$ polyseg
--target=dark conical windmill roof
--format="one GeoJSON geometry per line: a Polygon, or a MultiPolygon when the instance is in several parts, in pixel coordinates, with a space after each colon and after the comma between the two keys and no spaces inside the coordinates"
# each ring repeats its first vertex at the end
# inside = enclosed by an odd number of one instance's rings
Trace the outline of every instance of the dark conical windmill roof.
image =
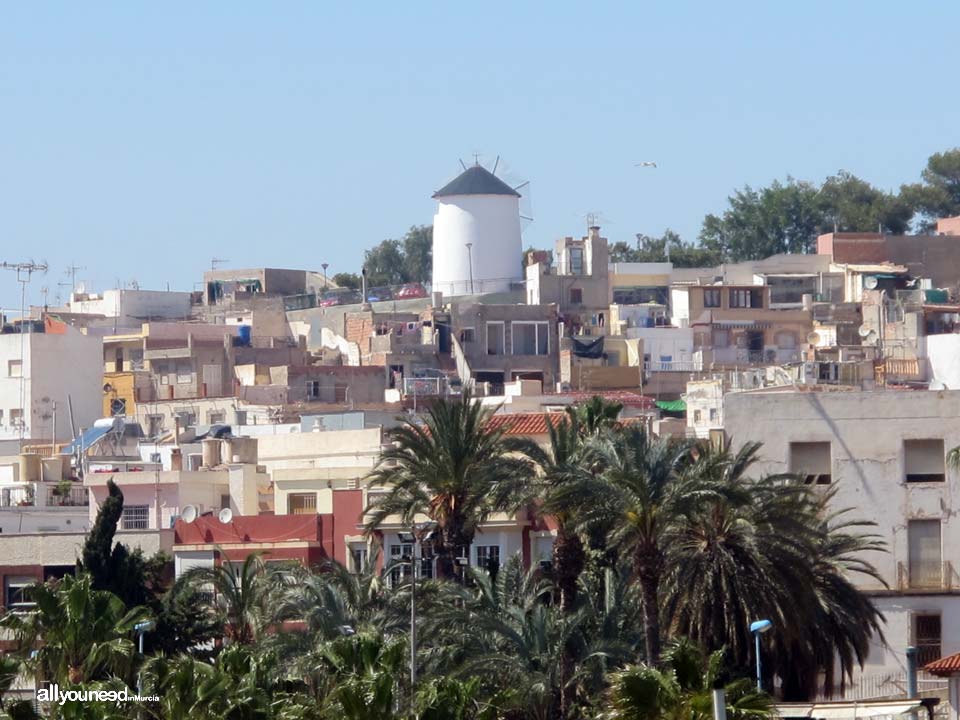
{"type": "Polygon", "coordinates": [[[433,198],[458,195],[506,195],[520,197],[519,193],[498,177],[478,164],[470,167],[442,188],[433,194],[433,198]]]}

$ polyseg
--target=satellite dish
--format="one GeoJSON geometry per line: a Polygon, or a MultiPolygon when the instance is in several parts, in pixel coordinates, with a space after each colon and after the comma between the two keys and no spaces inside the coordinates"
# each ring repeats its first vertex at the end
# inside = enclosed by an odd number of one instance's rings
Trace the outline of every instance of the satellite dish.
{"type": "Polygon", "coordinates": [[[221,523],[226,524],[230,523],[233,518],[233,511],[229,508],[223,508],[218,514],[218,518],[221,523]]]}
{"type": "Polygon", "coordinates": [[[872,275],[868,276],[865,276],[863,282],[865,288],[871,290],[877,288],[879,281],[877,277],[872,275]]]}
{"type": "Polygon", "coordinates": [[[103,391],[104,393],[108,393],[112,392],[113,388],[113,386],[109,383],[105,383],[103,386],[103,391]]]}
{"type": "Polygon", "coordinates": [[[181,519],[188,524],[195,522],[199,514],[198,508],[193,505],[186,505],[181,512],[181,519]]]}
{"type": "Polygon", "coordinates": [[[817,345],[821,339],[820,335],[816,331],[812,331],[806,336],[806,340],[808,344],[813,345],[817,345]]]}
{"type": "Polygon", "coordinates": [[[861,325],[858,329],[858,334],[861,338],[865,338],[870,335],[871,332],[873,332],[872,328],[865,325],[861,325]]]}

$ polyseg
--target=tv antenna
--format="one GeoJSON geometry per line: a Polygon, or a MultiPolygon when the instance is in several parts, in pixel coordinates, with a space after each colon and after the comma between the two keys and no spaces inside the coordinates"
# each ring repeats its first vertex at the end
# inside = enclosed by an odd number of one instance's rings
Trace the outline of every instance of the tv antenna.
{"type": "Polygon", "coordinates": [[[83,266],[70,265],[66,269],[64,274],[70,277],[70,281],[71,293],[76,292],[76,281],[77,271],[87,269],[83,266]]]}
{"type": "Polygon", "coordinates": [[[211,271],[216,271],[218,267],[229,262],[229,259],[223,258],[213,257],[211,260],[211,271]]]}
{"type": "Polygon", "coordinates": [[[18,428],[20,445],[23,442],[27,417],[25,403],[24,332],[26,328],[26,287],[34,273],[46,273],[49,265],[45,262],[37,263],[31,261],[27,262],[15,263],[1,262],[0,267],[15,272],[17,281],[21,284],[20,333],[20,372],[19,395],[19,406],[21,414],[18,428]]]}

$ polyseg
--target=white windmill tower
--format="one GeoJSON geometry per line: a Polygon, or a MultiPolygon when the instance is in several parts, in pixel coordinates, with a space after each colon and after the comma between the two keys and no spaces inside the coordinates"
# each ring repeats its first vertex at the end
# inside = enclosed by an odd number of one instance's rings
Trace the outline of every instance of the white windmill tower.
{"type": "Polygon", "coordinates": [[[522,185],[514,188],[493,173],[477,162],[432,195],[438,204],[433,226],[433,265],[432,290],[442,292],[446,297],[470,294],[482,294],[507,291],[513,283],[521,280],[521,257],[522,251],[520,202],[522,185]]]}

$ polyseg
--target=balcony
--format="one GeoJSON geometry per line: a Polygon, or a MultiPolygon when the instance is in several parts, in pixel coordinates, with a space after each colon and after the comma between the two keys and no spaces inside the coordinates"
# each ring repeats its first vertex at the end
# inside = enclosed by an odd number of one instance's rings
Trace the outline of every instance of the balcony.
{"type": "Polygon", "coordinates": [[[89,492],[87,488],[77,483],[62,486],[56,483],[48,483],[36,482],[19,485],[13,485],[0,488],[0,508],[16,508],[87,507],[89,503],[89,492]]]}
{"type": "Polygon", "coordinates": [[[951,562],[923,561],[906,563],[898,562],[897,589],[903,591],[951,591],[955,589],[960,589],[960,583],[957,582],[951,562]]]}

